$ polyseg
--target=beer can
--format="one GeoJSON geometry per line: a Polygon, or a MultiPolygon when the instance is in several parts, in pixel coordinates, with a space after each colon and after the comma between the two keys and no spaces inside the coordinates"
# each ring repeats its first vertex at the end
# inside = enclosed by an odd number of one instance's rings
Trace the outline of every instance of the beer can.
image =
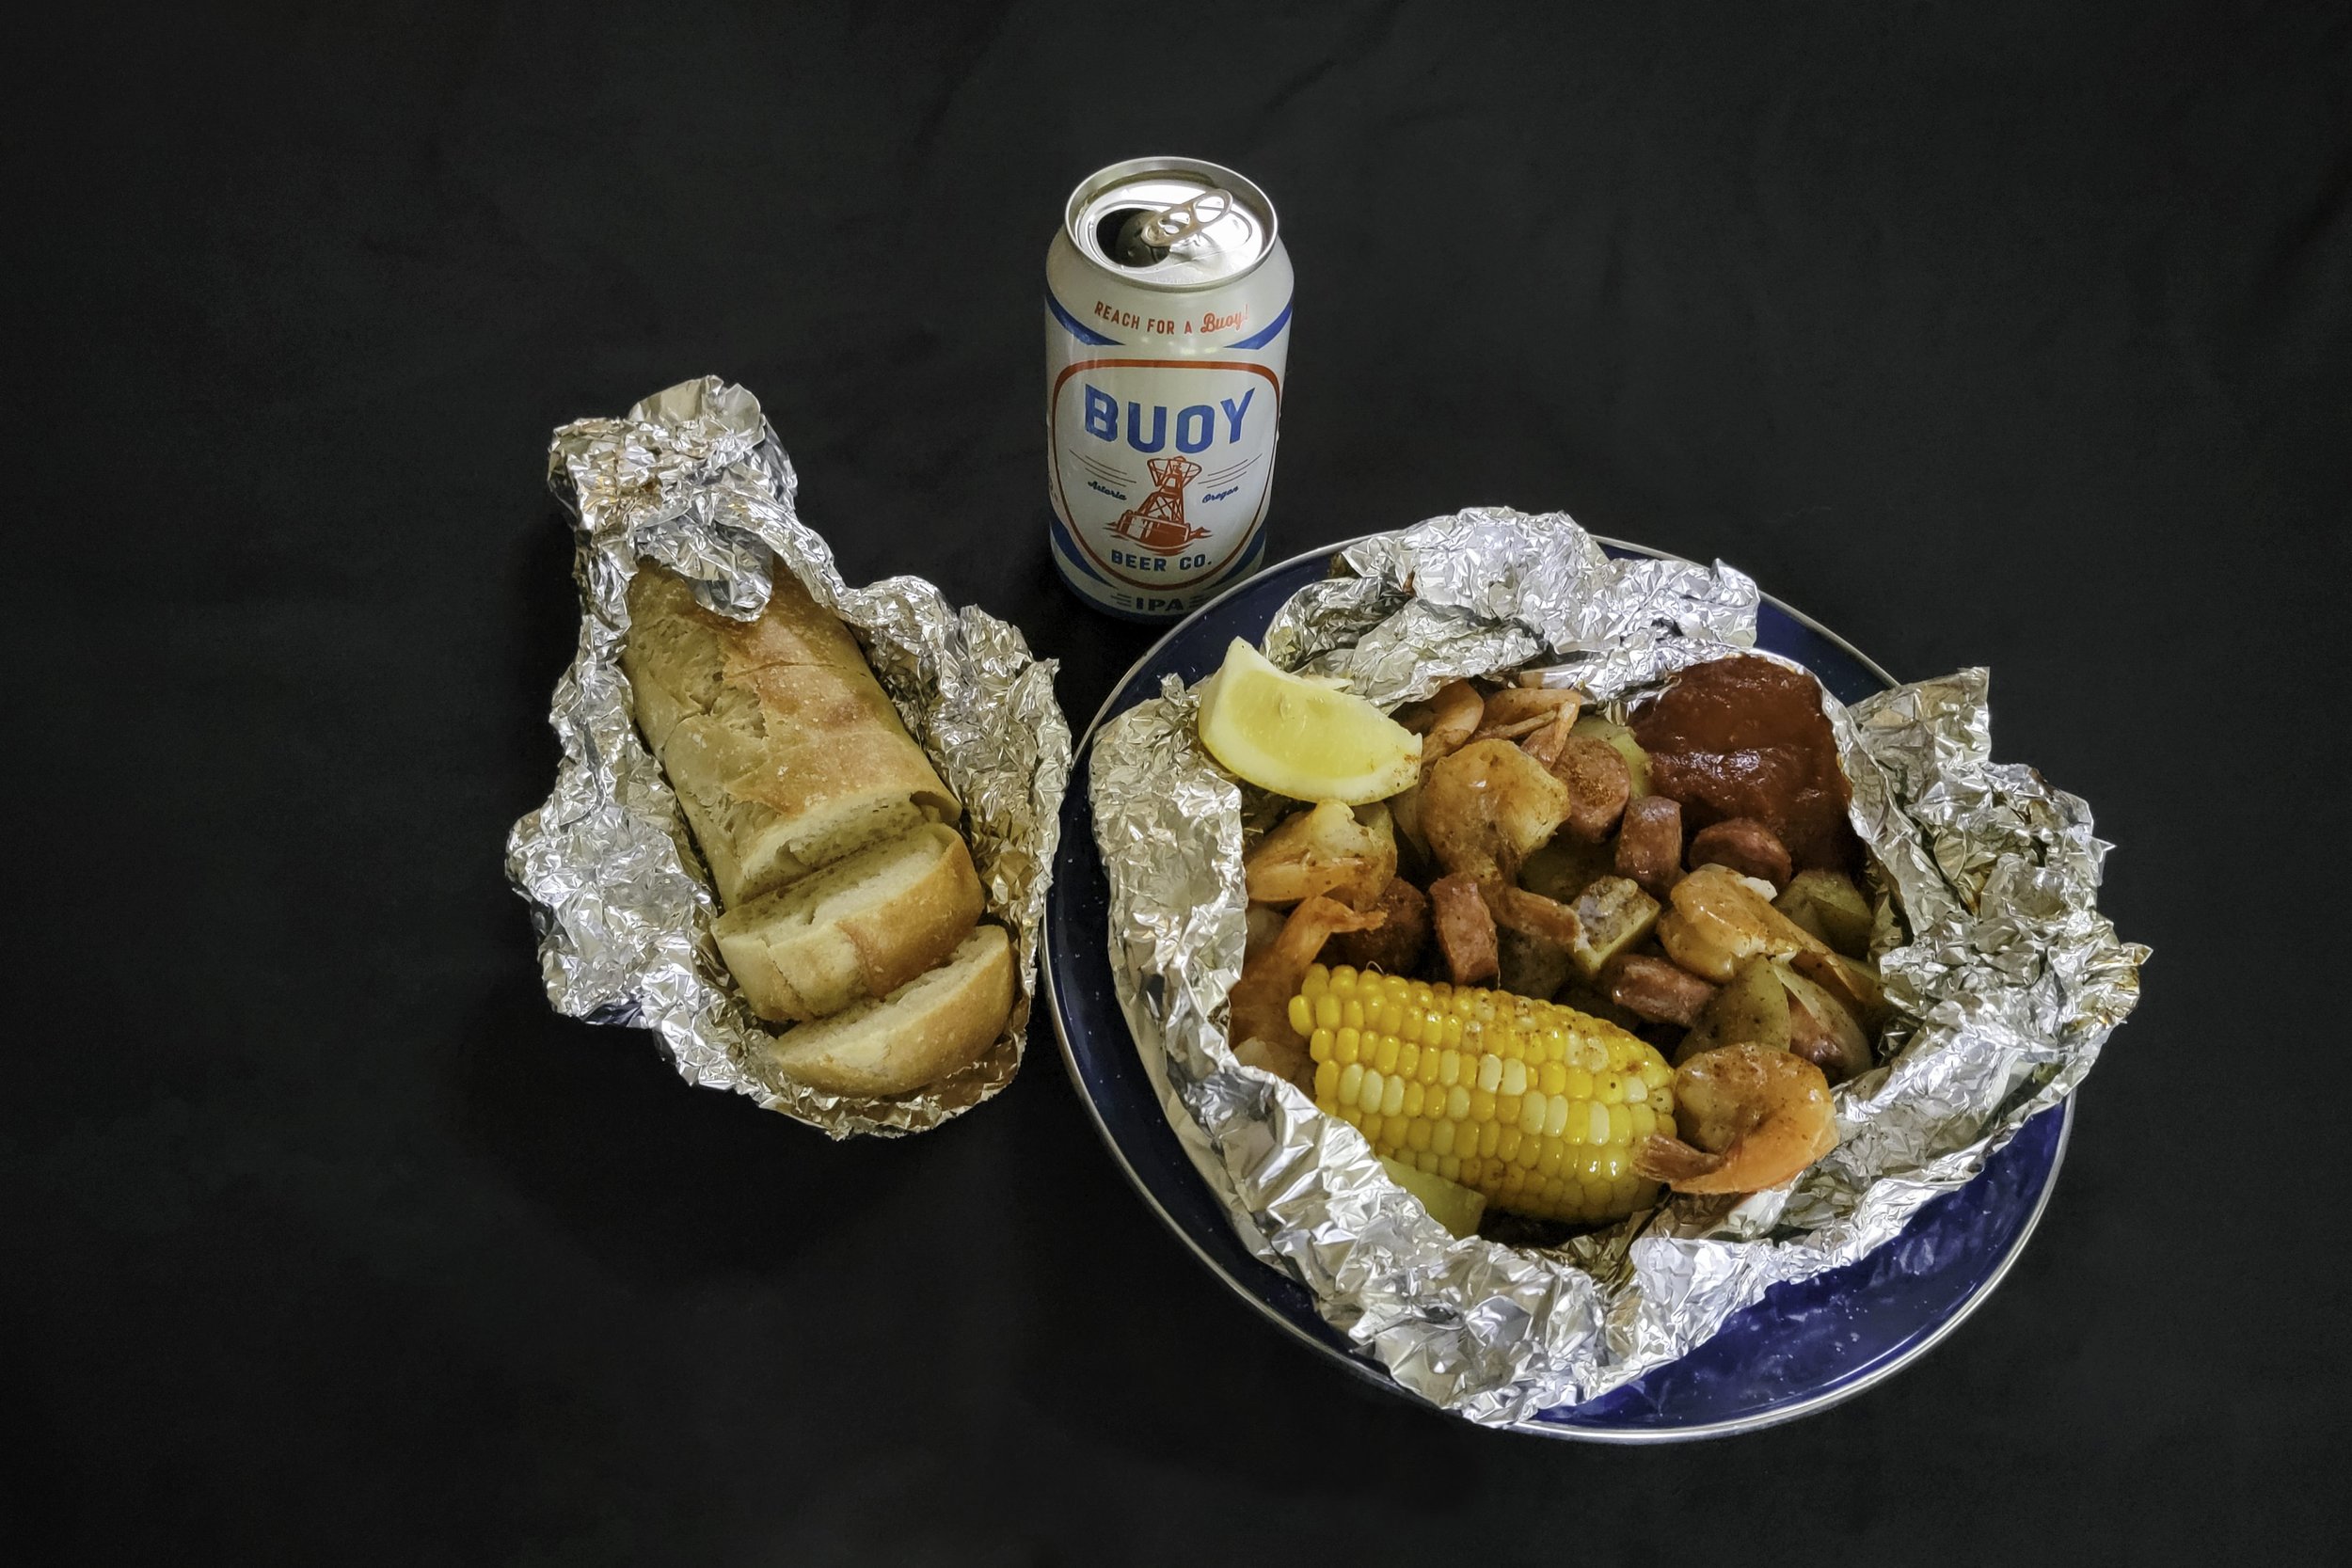
{"type": "Polygon", "coordinates": [[[1182,616],[1263,562],[1291,316],[1292,269],[1265,194],[1234,171],[1193,158],[1144,158],[1112,165],[1078,183],[1048,254],[1045,308],[1050,551],[1065,581],[1096,609],[1150,622],[1182,616]]]}

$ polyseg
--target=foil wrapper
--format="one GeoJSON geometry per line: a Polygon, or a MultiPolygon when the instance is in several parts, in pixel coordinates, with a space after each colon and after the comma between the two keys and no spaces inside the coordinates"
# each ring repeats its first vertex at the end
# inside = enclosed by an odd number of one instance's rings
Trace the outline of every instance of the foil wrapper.
{"type": "Polygon", "coordinates": [[[931,582],[902,575],[853,589],[842,578],[828,544],[795,515],[795,472],[751,393],[712,376],[668,388],[614,419],[581,420],[554,432],[548,483],[578,517],[575,572],[583,610],[578,655],[557,686],[550,718],[564,750],[551,797],[516,824],[507,843],[507,875],[533,910],[543,977],[552,1006],[571,1017],[649,1029],[689,1082],[733,1090],[834,1136],[920,1132],[981,1102],[1008,1085],[1019,1068],[1035,984],[1037,947],[1071,762],[1071,734],[1052,690],[1057,663],[1033,657],[1020,630],[973,607],[954,608],[931,582]],[[1014,937],[1020,991],[1002,1036],[977,1063],[915,1093],[881,1100],[826,1094],[776,1074],[761,1047],[771,1034],[740,999],[709,935],[719,908],[662,770],[638,736],[619,655],[628,626],[627,585],[644,558],[688,578],[706,609],[749,620],[766,605],[776,568],[791,573],[852,629],[911,734],[966,808],[962,823],[992,915],[1014,937]]]}
{"type": "MultiPolygon", "coordinates": [[[[1840,1145],[1788,1188],[1740,1198],[1680,1197],[1554,1250],[1519,1249],[1451,1236],[1384,1176],[1361,1134],[1273,1075],[1238,1063],[1225,1045],[1226,1001],[1245,948],[1244,846],[1275,812],[1210,760],[1195,740],[1196,695],[1177,682],[1106,724],[1094,744],[1089,785],[1110,894],[1110,952],[1119,998],[1170,1121],[1247,1246],[1311,1289],[1321,1313],[1410,1393],[1482,1424],[1507,1425],[1594,1399],[1691,1350],[1772,1285],[1846,1264],[1896,1237],[1923,1202],[1968,1182],[2029,1117],[2072,1092],[2135,1001],[2145,948],[2122,942],[2095,905],[2103,853],[2086,805],[2026,768],[1991,761],[1986,673],[1976,669],[1887,691],[1850,709],[1824,693],[1880,907],[1875,950],[1896,1011],[1874,1069],[1836,1089],[1840,1145]]],[[[1673,561],[1613,561],[1567,516],[1482,508],[1356,543],[1277,613],[1263,644],[1277,664],[1333,677],[1384,707],[1427,695],[1445,680],[1539,664],[1616,711],[1683,666],[1753,647],[1757,590],[1738,571],[1673,561]]]]}

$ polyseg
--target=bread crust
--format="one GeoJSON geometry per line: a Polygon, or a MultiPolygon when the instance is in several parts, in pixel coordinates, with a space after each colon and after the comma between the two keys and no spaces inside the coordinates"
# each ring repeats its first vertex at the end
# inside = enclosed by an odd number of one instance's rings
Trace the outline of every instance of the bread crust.
{"type": "Polygon", "coordinates": [[[847,628],[787,573],[777,571],[769,602],[758,618],[741,624],[701,609],[685,580],[653,562],[643,562],[628,588],[631,621],[621,657],[641,731],[664,766],[725,908],[762,895],[818,866],[928,820],[953,823],[961,808],[908,734],[847,628]]]}
{"type": "Polygon", "coordinates": [[[926,974],[884,997],[790,1030],[779,1037],[770,1053],[776,1067],[789,1078],[834,1093],[877,1096],[902,1094],[935,1082],[982,1056],[1000,1035],[1014,1003],[1015,980],[1010,942],[1002,927],[984,924],[966,937],[946,964],[926,974]]]}

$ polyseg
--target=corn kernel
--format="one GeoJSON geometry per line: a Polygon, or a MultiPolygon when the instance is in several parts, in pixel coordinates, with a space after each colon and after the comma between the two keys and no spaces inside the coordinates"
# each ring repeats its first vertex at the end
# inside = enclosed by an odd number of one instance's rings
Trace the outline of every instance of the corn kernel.
{"type": "Polygon", "coordinates": [[[1379,1107],[1383,1115],[1392,1117],[1402,1113],[1406,1086],[1401,1079],[1392,1075],[1385,1075],[1379,1107]]]}
{"type": "Polygon", "coordinates": [[[1383,1090],[1383,1077],[1375,1069],[1366,1070],[1360,1084],[1357,1102],[1367,1113],[1376,1112],[1379,1108],[1383,1090]]]}
{"type": "Polygon", "coordinates": [[[1656,1131],[1659,1134],[1671,1138],[1677,1135],[1676,1118],[1670,1114],[1662,1113],[1658,1116],[1656,1131]]]}
{"type": "Polygon", "coordinates": [[[1449,1121],[1461,1122],[1470,1120],[1472,1099],[1471,1091],[1463,1085],[1456,1084],[1447,1091],[1443,1114],[1449,1121]]]}
{"type": "Polygon", "coordinates": [[[1440,1067],[1438,1081],[1445,1085],[1451,1086],[1459,1084],[1464,1065],[1461,1054],[1457,1050],[1446,1049],[1438,1053],[1440,1067]]]}
{"type": "Polygon", "coordinates": [[[1319,999],[1327,990],[1329,972],[1327,966],[1320,963],[1310,964],[1301,984],[1301,993],[1312,1000],[1319,999]]]}
{"type": "Polygon", "coordinates": [[[1543,1141],[1536,1167],[1538,1174],[1546,1179],[1547,1188],[1556,1193],[1556,1180],[1567,1153],[1566,1147],[1555,1139],[1548,1138],[1543,1141]]]}
{"type": "Polygon", "coordinates": [[[1548,1060],[1541,1067],[1536,1077],[1537,1086],[1547,1095],[1559,1095],[1565,1089],[1567,1079],[1566,1069],[1558,1060],[1548,1060]]]}
{"type": "Polygon", "coordinates": [[[1349,1062],[1344,1064],[1337,1085],[1336,1101],[1343,1106],[1355,1104],[1359,1095],[1365,1070],[1359,1062],[1349,1062]]]}
{"type": "Polygon", "coordinates": [[[1611,1130],[1611,1142],[1620,1146],[1630,1142],[1632,1132],[1629,1108],[1622,1103],[1607,1107],[1611,1130]]]}
{"type": "Polygon", "coordinates": [[[1529,1085],[1525,1063],[1521,1060],[1512,1059],[1504,1062],[1501,1069],[1501,1092],[1506,1096],[1519,1096],[1524,1094],[1529,1085]]]}
{"type": "Polygon", "coordinates": [[[1658,1116],[1647,1104],[1630,1107],[1629,1115],[1629,1137],[1636,1141],[1645,1138],[1657,1131],[1658,1116]]]}
{"type": "Polygon", "coordinates": [[[1314,1018],[1317,1026],[1336,1030],[1342,1023],[1342,1011],[1339,1000],[1327,992],[1316,1000],[1314,1018]]]}
{"type": "Polygon", "coordinates": [[[1406,1145],[1417,1153],[1422,1153],[1431,1149],[1433,1141],[1432,1125],[1428,1120],[1416,1117],[1410,1122],[1406,1131],[1406,1145]]]}
{"type": "Polygon", "coordinates": [[[1522,1102],[1521,1096],[1498,1096],[1494,1102],[1494,1120],[1506,1127],[1515,1126],[1519,1118],[1522,1102]]]}
{"type": "Polygon", "coordinates": [[[1344,1066],[1356,1063],[1360,1060],[1360,1036],[1358,1030],[1342,1027],[1333,1036],[1333,1059],[1344,1066]]]}
{"type": "Polygon", "coordinates": [[[1646,1087],[1653,1091],[1664,1088],[1672,1084],[1674,1070],[1661,1060],[1653,1059],[1642,1063],[1640,1074],[1646,1087]]]}
{"type": "Polygon", "coordinates": [[[1590,1072],[1580,1067],[1566,1069],[1563,1091],[1569,1099],[1580,1101],[1588,1101],[1594,1096],[1594,1082],[1590,1072]]]}
{"type": "Polygon", "coordinates": [[[1400,1076],[1391,1078],[1391,1083],[1398,1086],[1404,1114],[1409,1117],[1422,1117],[1425,1106],[1427,1090],[1418,1081],[1406,1080],[1400,1076]]]}
{"type": "Polygon", "coordinates": [[[1377,1006],[1377,1026],[1384,1035],[1399,1036],[1403,1023],[1403,1008],[1392,1000],[1382,999],[1377,1006]]]}
{"type": "Polygon", "coordinates": [[[1442,1016],[1440,1037],[1448,1048],[1458,1048],[1462,1043],[1463,1037],[1462,1020],[1451,1012],[1442,1016]]]}
{"type": "MultiPolygon", "coordinates": [[[[1516,1126],[1497,1124],[1489,1124],[1488,1130],[1494,1132],[1496,1141],[1491,1152],[1497,1158],[1506,1163],[1514,1161],[1524,1137],[1516,1126]]],[[[1481,1140],[1482,1153],[1486,1152],[1486,1132],[1482,1132],[1481,1140]]]]}
{"type": "Polygon", "coordinates": [[[1603,1161],[1598,1173],[1602,1179],[1612,1183],[1627,1173],[1629,1168],[1629,1151],[1621,1146],[1613,1146],[1602,1151],[1603,1161]]]}
{"type": "Polygon", "coordinates": [[[1476,1085],[1478,1088],[1490,1094],[1496,1091],[1502,1084],[1503,1072],[1503,1064],[1500,1058],[1490,1054],[1481,1056],[1478,1060],[1476,1074],[1476,1085]]]}
{"type": "Polygon", "coordinates": [[[1459,1159],[1450,1155],[1441,1156],[1438,1164],[1438,1174],[1447,1180],[1460,1180],[1462,1173],[1462,1164],[1459,1159]]]}
{"type": "Polygon", "coordinates": [[[1485,1172],[1485,1162],[1473,1154],[1461,1155],[1457,1161],[1458,1176],[1454,1178],[1466,1185],[1479,1186],[1485,1172]]]}
{"type": "Polygon", "coordinates": [[[1418,1066],[1418,1076],[1422,1082],[1434,1087],[1440,1085],[1443,1058],[1443,1053],[1435,1047],[1420,1052],[1418,1066]]]}
{"type": "Polygon", "coordinates": [[[1359,998],[1351,997],[1341,1004],[1342,1025],[1363,1030],[1366,1025],[1365,1010],[1359,998]]]}
{"type": "Polygon", "coordinates": [[[1499,1148],[1502,1129],[1495,1122],[1487,1120],[1479,1123],[1478,1155],[1483,1159],[1494,1156],[1499,1148]]]}
{"type": "Polygon", "coordinates": [[[1319,1103],[1330,1101],[1337,1089],[1341,1069],[1338,1065],[1325,1058],[1316,1067],[1313,1082],[1315,1098],[1319,1103]]]}
{"type": "Polygon", "coordinates": [[[1496,1115],[1496,1099],[1490,1092],[1483,1089],[1473,1089],[1466,1091],[1467,1117],[1471,1121],[1485,1123],[1492,1121],[1496,1115]]]}
{"type": "Polygon", "coordinates": [[[1421,1053],[1419,1046],[1398,1039],[1395,1070],[1408,1077],[1417,1076],[1421,1053]]]}
{"type": "Polygon", "coordinates": [[[1523,1135],[1514,1157],[1517,1164],[1521,1170],[1532,1170],[1537,1164],[1547,1141],[1538,1137],[1523,1135]]]}
{"type": "Polygon", "coordinates": [[[1389,1152],[1386,1119],[1376,1111],[1363,1115],[1359,1127],[1368,1143],[1373,1144],[1375,1153],[1389,1152]]]}
{"type": "Polygon", "coordinates": [[[1526,1094],[1522,1099],[1518,1124],[1523,1132],[1531,1135],[1539,1134],[1544,1131],[1549,1108],[1548,1099],[1539,1091],[1526,1094]]]}
{"type": "Polygon", "coordinates": [[[1555,1094],[1547,1097],[1545,1124],[1543,1130],[1547,1137],[1556,1140],[1564,1135],[1572,1109],[1570,1101],[1564,1096],[1555,1094]]]}
{"type": "Polygon", "coordinates": [[[1449,1155],[1454,1152],[1457,1127],[1457,1123],[1448,1120],[1439,1120],[1432,1125],[1430,1136],[1430,1148],[1440,1155],[1449,1155]]]}
{"type": "Polygon", "coordinates": [[[1330,975],[1330,990],[1334,996],[1344,999],[1354,994],[1358,973],[1352,966],[1342,965],[1333,967],[1330,975]]]}
{"type": "Polygon", "coordinates": [[[1332,1061],[1334,1041],[1331,1032],[1315,1028],[1309,1036],[1309,1051],[1311,1059],[1320,1064],[1332,1061]]]}
{"type": "Polygon", "coordinates": [[[1400,1022],[1396,1030],[1402,1039],[1416,1042],[1422,1038],[1425,1014],[1419,1008],[1405,1007],[1400,1009],[1400,1022]]]}
{"type": "Polygon", "coordinates": [[[1315,1027],[1313,1020],[1313,1006],[1308,998],[1302,994],[1292,997],[1286,1013],[1294,1033],[1303,1036],[1311,1034],[1315,1027]]]}
{"type": "Polygon", "coordinates": [[[1595,1146],[1606,1143],[1610,1135],[1611,1124],[1607,1105],[1597,1101],[1586,1102],[1585,1107],[1587,1129],[1582,1143],[1595,1146]]]}

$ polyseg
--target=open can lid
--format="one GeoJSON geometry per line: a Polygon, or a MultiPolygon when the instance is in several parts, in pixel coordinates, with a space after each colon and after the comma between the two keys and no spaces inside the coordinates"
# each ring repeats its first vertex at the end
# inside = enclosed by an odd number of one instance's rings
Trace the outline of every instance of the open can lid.
{"type": "Polygon", "coordinates": [[[1197,289],[1229,281],[1253,271],[1276,245],[1276,215],[1263,190],[1231,169],[1200,160],[1159,156],[1114,164],[1081,182],[1066,204],[1065,230],[1081,255],[1111,274],[1139,287],[1170,290],[1197,289]]]}

